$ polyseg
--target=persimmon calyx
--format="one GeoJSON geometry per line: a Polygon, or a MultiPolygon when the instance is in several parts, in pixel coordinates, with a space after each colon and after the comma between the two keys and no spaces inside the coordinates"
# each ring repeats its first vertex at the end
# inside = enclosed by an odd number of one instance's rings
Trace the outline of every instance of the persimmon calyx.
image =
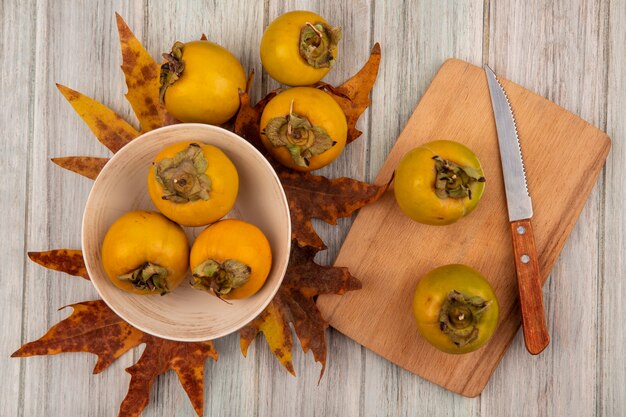
{"type": "Polygon", "coordinates": [[[285,146],[289,152],[295,164],[304,167],[308,167],[310,163],[310,159],[314,156],[322,154],[336,144],[323,127],[313,125],[307,117],[298,114],[293,111],[293,102],[292,102],[289,114],[283,117],[276,117],[269,120],[263,132],[274,147],[285,146]]]}
{"type": "Polygon", "coordinates": [[[160,80],[160,84],[159,97],[162,105],[165,101],[165,94],[167,89],[179,79],[183,72],[185,67],[184,61],[182,59],[184,43],[177,41],[172,47],[170,53],[164,53],[162,55],[166,62],[161,65],[160,80]]]}
{"type": "Polygon", "coordinates": [[[435,162],[436,177],[435,182],[435,193],[441,199],[454,198],[459,199],[467,197],[471,200],[472,196],[470,186],[475,182],[485,182],[485,178],[481,175],[477,169],[467,166],[461,166],[451,161],[444,159],[437,155],[432,158],[435,162]]]}
{"type": "Polygon", "coordinates": [[[169,292],[169,291],[166,279],[168,275],[167,269],[156,264],[146,262],[136,269],[118,277],[121,280],[130,282],[134,288],[141,290],[148,290],[156,292],[160,292],[161,296],[169,292]]]}
{"type": "Polygon", "coordinates": [[[251,268],[239,260],[231,259],[225,260],[222,264],[212,259],[208,259],[200,264],[192,270],[193,276],[192,286],[198,289],[211,292],[220,297],[229,293],[233,290],[242,286],[249,280],[251,273],[251,268]]]}
{"type": "Polygon", "coordinates": [[[479,332],[478,326],[481,316],[489,307],[492,303],[492,300],[487,301],[478,296],[472,296],[453,290],[448,295],[439,312],[439,324],[440,330],[446,334],[455,345],[462,347],[472,342],[478,338],[479,332]]]}
{"type": "Polygon", "coordinates": [[[185,203],[198,200],[207,200],[210,198],[211,184],[211,180],[205,173],[208,166],[208,162],[204,156],[204,152],[198,144],[192,143],[185,149],[179,152],[171,158],[166,158],[160,161],[154,163],[155,177],[158,183],[162,186],[164,193],[161,198],[176,203],[185,203]]]}
{"type": "Polygon", "coordinates": [[[333,50],[335,50],[341,38],[342,33],[341,28],[332,26],[326,23],[313,23],[307,22],[301,29],[299,43],[299,52],[302,58],[311,66],[317,69],[322,68],[332,68],[336,60],[333,54],[333,50]]]}

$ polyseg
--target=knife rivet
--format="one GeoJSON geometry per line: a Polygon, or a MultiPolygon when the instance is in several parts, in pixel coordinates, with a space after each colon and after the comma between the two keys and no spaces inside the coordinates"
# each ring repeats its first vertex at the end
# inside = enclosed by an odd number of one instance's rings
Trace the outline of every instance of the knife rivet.
{"type": "Polygon", "coordinates": [[[525,264],[529,263],[530,259],[531,258],[527,255],[525,254],[520,257],[521,262],[525,264]]]}
{"type": "Polygon", "coordinates": [[[526,230],[525,227],[521,226],[518,226],[516,230],[519,235],[521,235],[525,234],[526,230]]]}

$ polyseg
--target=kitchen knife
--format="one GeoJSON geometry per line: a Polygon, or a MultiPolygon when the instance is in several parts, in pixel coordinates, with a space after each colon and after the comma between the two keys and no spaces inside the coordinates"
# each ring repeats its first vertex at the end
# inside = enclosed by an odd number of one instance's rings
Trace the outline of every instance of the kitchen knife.
{"type": "Polygon", "coordinates": [[[531,222],[533,211],[531,199],[528,191],[525,170],[514,116],[504,89],[497,79],[495,73],[485,64],[485,71],[488,83],[495,120],[499,145],[508,211],[512,234],[513,246],[521,309],[524,337],[527,350],[534,355],[541,353],[549,343],[549,336],[546,324],[537,252],[531,222]]]}

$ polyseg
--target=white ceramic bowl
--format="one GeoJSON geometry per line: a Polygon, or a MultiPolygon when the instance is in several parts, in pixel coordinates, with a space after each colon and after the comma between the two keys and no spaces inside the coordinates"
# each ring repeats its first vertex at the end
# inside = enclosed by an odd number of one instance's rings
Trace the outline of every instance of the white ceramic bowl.
{"type": "MultiPolygon", "coordinates": [[[[95,287],[108,306],[126,321],[143,331],[162,338],[183,341],[197,341],[214,339],[238,330],[262,312],[278,290],[287,267],[291,242],[291,227],[287,200],[279,180],[269,163],[253,146],[232,132],[213,126],[201,124],[179,124],[150,131],[135,139],[115,154],[97,177],[86,204],[82,227],[82,246],[87,270],[95,287]],[[270,242],[273,258],[272,268],[266,282],[259,292],[250,297],[225,303],[209,293],[193,289],[187,277],[180,286],[167,295],[137,295],[120,290],[111,283],[104,270],[101,259],[102,243],[108,229],[115,220],[125,213],[134,210],[148,210],[157,211],[149,196],[147,188],[147,174],[154,158],[160,150],[172,144],[190,140],[215,145],[226,153],[238,169],[240,186],[236,203],[228,218],[238,218],[254,224],[262,230],[270,242]]],[[[203,227],[185,228],[191,245],[203,227]]]]}

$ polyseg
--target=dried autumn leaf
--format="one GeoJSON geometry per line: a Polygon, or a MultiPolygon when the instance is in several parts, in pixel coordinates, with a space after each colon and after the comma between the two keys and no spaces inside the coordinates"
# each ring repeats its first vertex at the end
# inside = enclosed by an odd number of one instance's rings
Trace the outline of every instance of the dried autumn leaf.
{"type": "Polygon", "coordinates": [[[272,162],[268,153],[262,143],[259,132],[261,115],[267,103],[279,93],[281,89],[274,90],[269,93],[253,107],[251,106],[249,92],[254,76],[254,72],[252,72],[247,80],[246,91],[239,91],[240,101],[240,107],[238,112],[235,117],[233,128],[234,132],[248,141],[272,162]]]}
{"type": "Polygon", "coordinates": [[[305,352],[312,351],[315,360],[322,365],[320,379],[325,369],[327,350],[325,336],[326,323],[322,318],[313,298],[320,294],[343,294],[347,291],[361,289],[361,282],[351,275],[346,267],[319,266],[313,260],[319,250],[312,247],[303,247],[293,244],[288,267],[282,284],[277,294],[260,316],[240,331],[240,346],[245,357],[250,344],[259,332],[263,333],[272,351],[290,373],[295,375],[291,355],[293,343],[289,326],[289,322],[293,323],[295,331],[305,352]]]}
{"type": "Polygon", "coordinates": [[[254,69],[252,69],[249,73],[246,83],[245,89],[245,93],[249,94],[254,79],[254,75],[255,75],[254,69]]]}
{"type": "Polygon", "coordinates": [[[64,249],[57,249],[43,252],[28,252],[29,258],[34,262],[49,269],[66,273],[74,276],[78,276],[83,278],[89,280],[82,253],[80,250],[64,249]]]}
{"type": "MultiPolygon", "coordinates": [[[[118,13],[116,15],[123,60],[122,67],[128,88],[126,96],[132,107],[140,123],[141,132],[147,131],[177,122],[172,116],[168,114],[158,98],[160,68],[137,39],[118,13]]],[[[56,84],[60,91],[101,142],[114,153],[140,134],[139,132],[117,114],[107,107],[87,96],[62,85],[56,84]]],[[[88,177],[94,179],[104,164],[103,158],[77,157],[69,157],[73,159],[63,158],[57,158],[52,161],[63,167],[88,177]]]]}
{"type": "Polygon", "coordinates": [[[119,14],[116,13],[116,20],[120,39],[123,63],[121,67],[124,73],[128,90],[126,97],[139,121],[141,133],[178,122],[169,114],[159,100],[160,74],[160,67],[157,63],[148,53],[119,14]]]}
{"type": "Polygon", "coordinates": [[[296,240],[300,246],[310,246],[320,249],[327,247],[318,235],[312,225],[311,219],[316,218],[332,225],[336,224],[338,218],[350,216],[356,210],[379,199],[387,189],[387,186],[375,185],[344,177],[335,179],[331,179],[306,173],[291,171],[280,168],[278,174],[289,203],[292,228],[292,238],[296,240]]]}
{"type": "Polygon", "coordinates": [[[94,181],[104,166],[109,160],[109,158],[105,158],[82,156],[70,156],[68,157],[62,157],[52,158],[51,161],[57,165],[63,168],[74,172],[93,180],[94,181]]]}
{"type": "Polygon", "coordinates": [[[282,290],[279,290],[270,303],[258,317],[253,321],[240,330],[240,346],[244,357],[246,357],[249,346],[259,332],[263,333],[272,352],[289,372],[295,376],[295,372],[292,361],[292,355],[293,341],[289,324],[286,317],[283,313],[287,308],[283,301],[282,290]]]}
{"type": "Polygon", "coordinates": [[[204,407],[204,368],[207,357],[217,360],[218,356],[211,341],[199,342],[179,342],[167,340],[145,334],[141,341],[146,343],[146,348],[137,363],[126,370],[131,376],[128,393],[120,406],[119,416],[130,417],[138,416],[148,403],[150,391],[156,377],[170,370],[174,370],[177,374],[180,382],[187,394],[198,416],[202,416],[204,407]]]}
{"type": "Polygon", "coordinates": [[[116,152],[140,134],[131,125],[110,109],[93,99],[76,91],[57,83],[57,88],[69,102],[74,109],[85,122],[100,142],[113,152],[116,152]]]}
{"type": "Polygon", "coordinates": [[[98,355],[98,360],[93,372],[96,374],[101,372],[126,352],[142,342],[143,333],[119,318],[102,300],[74,304],[69,306],[73,309],[73,313],[67,318],[50,328],[44,336],[37,340],[26,344],[13,354],[12,357],[25,357],[39,355],[52,355],[64,352],[88,352],[98,355]]]}
{"type": "Polygon", "coordinates": [[[126,370],[132,375],[128,392],[120,407],[119,417],[139,416],[148,403],[151,387],[157,376],[174,369],[198,416],[203,415],[204,399],[203,383],[205,360],[210,357],[217,361],[217,354],[211,341],[191,343],[169,341],[146,334],[127,323],[118,316],[101,300],[72,304],[73,312],[70,316],[52,327],[44,336],[37,340],[26,344],[14,353],[11,357],[25,357],[39,355],[52,355],[64,352],[88,352],[98,355],[98,360],[93,373],[100,373],[127,351],[143,343],[147,346],[138,362],[126,370]]]}
{"type": "MultiPolygon", "coordinates": [[[[102,300],[96,300],[70,305],[74,310],[70,317],[53,326],[42,338],[26,344],[13,354],[12,357],[24,357],[38,355],[50,355],[66,352],[91,352],[99,357],[93,373],[101,372],[128,350],[145,342],[146,347],[138,362],[126,370],[132,375],[127,395],[120,406],[119,417],[138,416],[149,402],[150,389],[156,377],[170,370],[174,370],[178,375],[181,384],[187,393],[197,414],[202,416],[204,404],[204,362],[210,357],[217,361],[217,354],[211,341],[192,343],[170,341],[146,334],[135,328],[116,315],[102,300]]],[[[81,250],[60,249],[46,252],[29,252],[30,259],[45,267],[88,279],[81,250]]]]}
{"type": "Polygon", "coordinates": [[[356,124],[361,115],[371,103],[369,96],[377,77],[381,56],[381,49],[379,43],[375,43],[367,62],[358,73],[338,87],[334,87],[329,84],[323,83],[318,83],[317,87],[324,90],[332,96],[342,108],[346,116],[348,127],[348,132],[347,143],[351,143],[363,133],[356,128],[356,124]]]}

